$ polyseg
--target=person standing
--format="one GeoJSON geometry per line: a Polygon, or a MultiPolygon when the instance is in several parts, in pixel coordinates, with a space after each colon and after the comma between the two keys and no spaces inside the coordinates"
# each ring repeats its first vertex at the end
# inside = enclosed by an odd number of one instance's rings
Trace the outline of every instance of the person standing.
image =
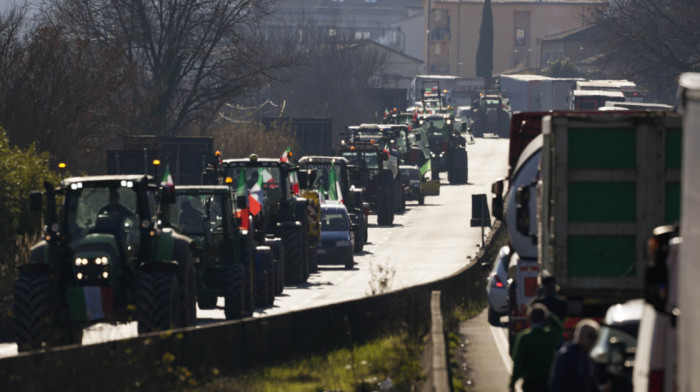
{"type": "Polygon", "coordinates": [[[550,385],[550,392],[596,392],[600,390],[596,382],[595,369],[593,362],[590,356],[590,352],[597,340],[599,327],[598,323],[590,319],[583,319],[576,326],[573,340],[565,344],[556,354],[553,364],[550,385]]]}
{"type": "Polygon", "coordinates": [[[516,382],[522,378],[523,382],[522,388],[524,392],[537,392],[548,391],[548,384],[550,371],[553,359],[563,331],[562,321],[554,314],[549,312],[545,306],[538,302],[528,308],[528,316],[530,323],[530,327],[519,334],[516,339],[513,357],[513,367],[509,387],[512,392],[516,382]]]}

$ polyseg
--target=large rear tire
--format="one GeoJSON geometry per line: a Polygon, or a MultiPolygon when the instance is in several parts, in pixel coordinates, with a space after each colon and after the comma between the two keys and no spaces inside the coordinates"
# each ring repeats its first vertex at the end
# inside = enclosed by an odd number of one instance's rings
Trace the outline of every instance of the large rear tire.
{"type": "Polygon", "coordinates": [[[225,303],[224,312],[227,320],[237,319],[242,317],[244,306],[244,276],[245,274],[243,265],[239,263],[235,263],[227,267],[225,279],[225,296],[224,294],[225,303]]]}
{"type": "Polygon", "coordinates": [[[201,309],[206,310],[215,309],[217,304],[217,297],[212,295],[209,295],[205,296],[198,296],[197,300],[198,306],[201,309]]]}
{"type": "Polygon", "coordinates": [[[452,156],[450,160],[449,175],[449,180],[451,184],[466,184],[468,180],[468,170],[467,153],[466,149],[462,148],[451,149],[450,154],[451,152],[452,156]]]}
{"type": "Polygon", "coordinates": [[[305,246],[304,235],[301,227],[297,227],[285,231],[282,236],[282,240],[284,245],[285,263],[285,281],[289,284],[300,284],[305,282],[305,273],[304,266],[305,262],[304,257],[305,253],[303,247],[305,246]]]}
{"type": "Polygon", "coordinates": [[[43,343],[48,341],[52,328],[51,320],[53,315],[51,305],[51,279],[47,276],[20,276],[15,283],[13,289],[14,302],[13,306],[15,338],[20,352],[42,348],[43,343]]]}
{"type": "Polygon", "coordinates": [[[268,275],[266,270],[256,269],[255,274],[255,307],[266,307],[268,303],[268,275]]]}
{"type": "Polygon", "coordinates": [[[362,228],[358,228],[355,233],[354,243],[354,247],[353,252],[358,253],[362,252],[364,245],[365,240],[363,237],[363,232],[362,228]]]}
{"type": "Polygon", "coordinates": [[[392,225],[394,216],[393,209],[393,194],[391,189],[379,189],[377,196],[377,220],[379,226],[388,226],[392,225]]]}
{"type": "Polygon", "coordinates": [[[317,248],[317,244],[310,244],[309,249],[309,269],[311,273],[319,272],[318,271],[318,263],[317,248]]]}
{"type": "Polygon", "coordinates": [[[277,261],[278,265],[277,272],[277,280],[275,286],[276,291],[274,295],[280,295],[283,291],[285,283],[285,261],[284,246],[281,239],[276,238],[274,239],[266,239],[265,245],[269,246],[272,252],[273,259],[277,261]]]}
{"type": "Polygon", "coordinates": [[[140,333],[145,333],[165,330],[182,326],[182,312],[181,307],[182,303],[180,295],[180,287],[177,274],[173,272],[154,271],[143,273],[139,279],[136,300],[138,331],[140,333]]]}

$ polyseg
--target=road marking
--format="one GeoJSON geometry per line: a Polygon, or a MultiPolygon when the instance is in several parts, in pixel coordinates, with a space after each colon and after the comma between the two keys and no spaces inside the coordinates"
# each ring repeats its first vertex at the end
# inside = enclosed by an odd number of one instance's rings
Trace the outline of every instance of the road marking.
{"type": "Polygon", "coordinates": [[[501,357],[503,361],[508,374],[511,374],[512,370],[512,361],[509,354],[508,349],[508,343],[507,338],[503,332],[503,328],[497,328],[491,325],[489,325],[492,334],[498,350],[501,357]]]}

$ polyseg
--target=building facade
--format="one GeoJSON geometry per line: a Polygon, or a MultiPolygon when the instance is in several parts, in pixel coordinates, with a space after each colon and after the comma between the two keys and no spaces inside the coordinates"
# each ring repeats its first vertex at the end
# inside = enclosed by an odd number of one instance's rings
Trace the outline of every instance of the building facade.
{"type": "MultiPolygon", "coordinates": [[[[590,24],[590,16],[595,8],[606,5],[608,0],[491,0],[494,27],[493,74],[499,74],[514,69],[525,70],[540,69],[542,60],[537,39],[590,24]]],[[[424,58],[426,68],[423,72],[431,74],[447,74],[468,77],[476,77],[476,53],[478,45],[484,0],[423,0],[426,34],[424,39],[426,51],[424,58]]]]}

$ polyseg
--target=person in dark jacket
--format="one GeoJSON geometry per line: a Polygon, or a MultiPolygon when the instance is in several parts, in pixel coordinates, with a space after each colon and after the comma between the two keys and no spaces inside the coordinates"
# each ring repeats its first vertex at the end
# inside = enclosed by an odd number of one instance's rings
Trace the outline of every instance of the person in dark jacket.
{"type": "Polygon", "coordinates": [[[546,306],[549,311],[557,315],[560,320],[564,321],[567,315],[567,303],[566,299],[558,295],[556,283],[554,277],[542,277],[540,290],[538,294],[529,304],[540,303],[546,306]]]}
{"type": "Polygon", "coordinates": [[[513,367],[509,387],[512,392],[518,379],[523,378],[522,388],[524,392],[547,392],[548,380],[552,362],[563,331],[563,326],[561,321],[554,313],[550,313],[543,304],[533,304],[528,310],[528,315],[530,322],[530,327],[519,334],[516,339],[513,357],[513,367]]]}
{"type": "Polygon", "coordinates": [[[574,339],[570,342],[566,343],[557,353],[553,364],[550,383],[550,392],[596,392],[600,391],[596,381],[595,368],[592,360],[590,356],[590,352],[597,340],[599,327],[598,323],[590,319],[584,319],[577,324],[574,334],[574,339]]]}

